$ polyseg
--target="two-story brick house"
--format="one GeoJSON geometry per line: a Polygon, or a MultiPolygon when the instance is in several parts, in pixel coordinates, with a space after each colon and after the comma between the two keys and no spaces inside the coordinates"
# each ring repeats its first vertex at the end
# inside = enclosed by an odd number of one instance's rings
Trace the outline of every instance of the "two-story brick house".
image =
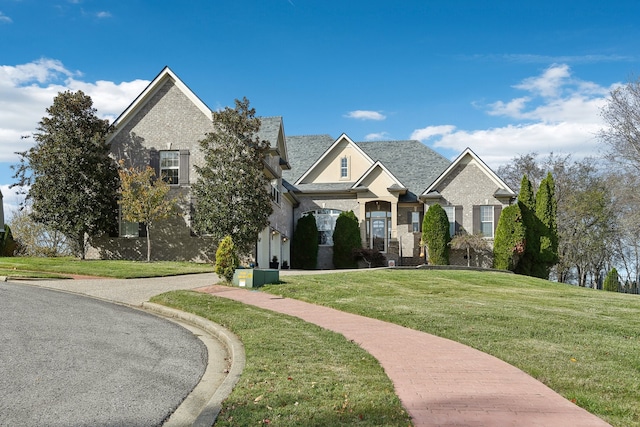
{"type": "MultiPolygon", "coordinates": [[[[271,148],[264,165],[264,172],[269,177],[274,210],[269,225],[257,237],[253,257],[258,266],[265,267],[274,255],[281,262],[290,260],[290,242],[297,220],[307,213],[314,213],[319,231],[319,268],[331,268],[333,227],[340,212],[352,210],[360,220],[363,245],[376,248],[398,264],[418,264],[424,262],[420,257],[420,235],[423,214],[431,203],[440,203],[449,214],[452,234],[463,227],[468,233],[482,232],[491,240],[502,208],[513,201],[515,193],[468,148],[453,163],[418,141],[353,142],[345,133],[336,140],[327,135],[285,136],[282,117],[261,118],[260,138],[270,141],[271,148]]],[[[154,258],[208,261],[213,257],[217,242],[194,233],[191,226],[193,203],[189,187],[197,178],[194,166],[203,160],[198,143],[213,127],[211,110],[166,66],[149,85],[115,121],[109,140],[114,158],[133,166],[151,165],[171,183],[172,194],[182,196],[182,214],[157,226],[154,232],[154,258]]],[[[139,225],[120,222],[119,236],[94,238],[89,257],[143,259],[144,239],[139,225]]]]}

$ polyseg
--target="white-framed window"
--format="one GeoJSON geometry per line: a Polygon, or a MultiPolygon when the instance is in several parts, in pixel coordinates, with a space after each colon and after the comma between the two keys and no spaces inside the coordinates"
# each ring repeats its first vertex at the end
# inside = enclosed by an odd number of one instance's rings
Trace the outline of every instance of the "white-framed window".
{"type": "Polygon", "coordinates": [[[411,216],[412,232],[420,232],[420,212],[414,212],[416,211],[412,212],[411,211],[411,216]]]}
{"type": "Polygon", "coordinates": [[[179,175],[180,151],[160,151],[160,174],[161,178],[171,185],[177,185],[179,182],[179,175]]]}
{"type": "Polygon", "coordinates": [[[344,179],[349,177],[349,175],[348,170],[349,172],[348,165],[348,158],[345,156],[340,159],[340,178],[344,179]]]}
{"type": "Polygon", "coordinates": [[[480,206],[480,231],[484,237],[493,237],[494,223],[494,206],[480,206]]]}
{"type": "Polygon", "coordinates": [[[280,180],[278,179],[272,179],[270,185],[271,183],[271,197],[274,202],[279,205],[280,203],[280,198],[281,194],[280,187],[280,180]]]}
{"type": "Polygon", "coordinates": [[[454,236],[456,230],[455,229],[455,206],[442,206],[445,211],[447,215],[449,223],[449,232],[451,237],[454,236]]]}
{"type": "Polygon", "coordinates": [[[135,222],[130,222],[122,220],[120,223],[120,237],[125,237],[130,238],[139,237],[139,223],[135,222]]]}
{"type": "Polygon", "coordinates": [[[315,218],[318,231],[318,241],[319,245],[333,245],[333,233],[335,229],[336,220],[342,211],[335,209],[326,209],[324,208],[313,211],[304,212],[303,216],[312,213],[315,218]]]}

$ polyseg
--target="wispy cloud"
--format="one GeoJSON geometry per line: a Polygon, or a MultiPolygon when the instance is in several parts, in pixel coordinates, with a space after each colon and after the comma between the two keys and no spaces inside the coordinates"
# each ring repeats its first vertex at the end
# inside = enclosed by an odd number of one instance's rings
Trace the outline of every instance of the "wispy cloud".
{"type": "Polygon", "coordinates": [[[523,79],[515,88],[525,92],[524,96],[506,100],[499,100],[485,107],[488,115],[503,117],[514,122],[504,126],[477,130],[463,130],[451,125],[428,126],[414,131],[410,138],[420,140],[436,148],[448,149],[458,153],[468,147],[472,147],[490,166],[495,167],[507,163],[515,156],[535,151],[541,153],[571,154],[577,158],[599,155],[598,142],[595,135],[604,125],[600,116],[600,110],[605,105],[608,94],[616,85],[605,87],[576,78],[566,64],[550,66],[539,75],[523,79]]]}
{"type": "Polygon", "coordinates": [[[356,110],[348,113],[343,116],[345,117],[354,119],[365,120],[370,120],[381,121],[386,119],[386,116],[381,113],[377,111],[360,110],[356,110]]]}
{"type": "Polygon", "coordinates": [[[386,132],[380,132],[378,133],[371,133],[366,135],[365,137],[365,141],[380,141],[389,139],[389,134],[386,132]]]}
{"type": "Polygon", "coordinates": [[[112,18],[112,14],[110,12],[106,11],[101,11],[96,13],[96,17],[100,19],[112,18]]]}
{"type": "Polygon", "coordinates": [[[11,23],[13,22],[11,18],[0,11],[0,24],[5,23],[11,23]]]}

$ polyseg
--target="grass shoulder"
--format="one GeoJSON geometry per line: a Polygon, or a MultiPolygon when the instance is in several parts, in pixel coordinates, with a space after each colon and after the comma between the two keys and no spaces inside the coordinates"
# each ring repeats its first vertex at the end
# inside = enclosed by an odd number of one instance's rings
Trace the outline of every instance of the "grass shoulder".
{"type": "Polygon", "coordinates": [[[395,394],[392,384],[377,361],[365,351],[342,336],[295,318],[209,295],[186,291],[177,291],[154,297],[152,301],[196,314],[226,327],[242,339],[246,355],[246,366],[239,382],[223,404],[223,408],[216,422],[216,426],[275,424],[281,426],[321,426],[344,425],[381,426],[409,426],[410,420],[395,394]]]}
{"type": "Polygon", "coordinates": [[[53,278],[62,278],[71,277],[76,275],[115,278],[130,278],[159,277],[186,274],[205,273],[213,272],[213,266],[209,264],[201,264],[186,262],[169,262],[161,261],[148,263],[144,262],[117,260],[82,260],[72,257],[56,257],[52,258],[36,257],[0,257],[0,276],[18,277],[53,278]]]}

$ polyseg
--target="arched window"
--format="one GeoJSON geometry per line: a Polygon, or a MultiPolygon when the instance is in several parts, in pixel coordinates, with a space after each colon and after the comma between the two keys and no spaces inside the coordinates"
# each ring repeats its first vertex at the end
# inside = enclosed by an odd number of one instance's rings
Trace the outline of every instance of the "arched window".
{"type": "Polygon", "coordinates": [[[335,228],[336,220],[342,211],[335,209],[327,209],[323,208],[317,210],[304,212],[302,216],[309,214],[313,214],[315,218],[318,231],[318,243],[321,245],[326,245],[333,246],[333,233],[335,228]]]}

